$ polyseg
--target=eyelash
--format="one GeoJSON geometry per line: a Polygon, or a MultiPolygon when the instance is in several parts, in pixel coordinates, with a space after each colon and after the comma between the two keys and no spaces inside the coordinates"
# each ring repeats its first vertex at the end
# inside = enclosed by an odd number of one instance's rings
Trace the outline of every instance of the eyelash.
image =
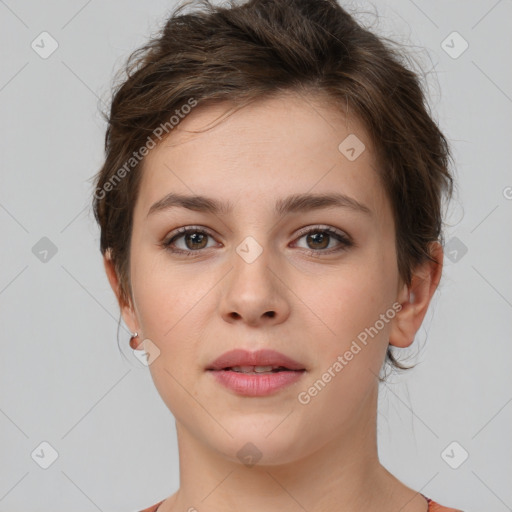
{"type": "MultiPolygon", "coordinates": [[[[315,227],[300,231],[297,238],[298,239],[310,234],[325,233],[334,238],[341,244],[336,248],[315,250],[311,249],[303,249],[309,256],[320,257],[324,255],[340,252],[355,245],[348,236],[329,227],[315,226],[315,227]]],[[[206,249],[190,250],[177,249],[172,248],[172,244],[187,234],[194,233],[200,233],[214,238],[212,234],[203,228],[192,226],[177,229],[170,238],[160,243],[164,248],[172,253],[182,255],[189,257],[201,252],[206,249]]]]}

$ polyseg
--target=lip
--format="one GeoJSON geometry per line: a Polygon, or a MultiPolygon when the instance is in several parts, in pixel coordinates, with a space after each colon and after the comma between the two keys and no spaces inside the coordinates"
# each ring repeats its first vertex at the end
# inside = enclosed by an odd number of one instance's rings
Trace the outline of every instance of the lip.
{"type": "Polygon", "coordinates": [[[221,370],[235,366],[265,366],[269,365],[276,366],[283,366],[290,370],[305,370],[304,365],[281,353],[274,350],[264,349],[252,352],[241,349],[234,349],[223,354],[211,363],[206,369],[209,370],[221,370]]]}
{"type": "Polygon", "coordinates": [[[237,349],[225,353],[215,360],[206,370],[214,377],[216,381],[239,395],[256,397],[271,395],[301,379],[306,370],[302,364],[274,350],[260,350],[253,352],[237,349]],[[235,366],[284,366],[287,370],[272,373],[252,374],[239,373],[228,369],[235,366]]]}

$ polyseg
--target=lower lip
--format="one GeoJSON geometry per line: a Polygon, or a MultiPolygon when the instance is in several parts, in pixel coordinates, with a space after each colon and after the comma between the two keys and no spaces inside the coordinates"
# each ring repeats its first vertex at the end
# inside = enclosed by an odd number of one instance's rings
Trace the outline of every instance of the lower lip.
{"type": "Polygon", "coordinates": [[[247,374],[226,370],[210,370],[216,380],[239,395],[252,396],[265,396],[276,392],[281,389],[298,381],[302,376],[305,371],[285,371],[261,374],[247,374]]]}

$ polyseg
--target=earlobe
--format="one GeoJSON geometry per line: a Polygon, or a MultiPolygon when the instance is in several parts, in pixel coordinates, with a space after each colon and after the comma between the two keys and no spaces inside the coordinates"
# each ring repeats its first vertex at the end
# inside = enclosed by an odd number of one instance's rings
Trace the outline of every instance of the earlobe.
{"type": "Polygon", "coordinates": [[[430,245],[430,254],[435,261],[427,260],[416,268],[413,273],[410,285],[404,284],[399,293],[398,300],[402,307],[395,317],[391,326],[389,343],[394,346],[405,348],[413,343],[414,338],[422,323],[425,316],[434,293],[439,283],[442,271],[443,251],[441,244],[435,242],[430,245]]]}

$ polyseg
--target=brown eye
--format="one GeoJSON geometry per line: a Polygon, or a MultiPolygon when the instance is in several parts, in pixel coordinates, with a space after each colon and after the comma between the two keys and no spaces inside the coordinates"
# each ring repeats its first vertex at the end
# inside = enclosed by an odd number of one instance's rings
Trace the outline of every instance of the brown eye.
{"type": "Polygon", "coordinates": [[[201,233],[195,232],[193,233],[184,235],[185,246],[186,245],[188,249],[192,250],[203,249],[206,245],[208,235],[201,233]]]}
{"type": "Polygon", "coordinates": [[[343,233],[328,227],[324,228],[315,227],[316,228],[303,231],[302,232],[297,240],[305,239],[305,245],[301,246],[298,242],[297,246],[304,249],[311,255],[322,255],[322,253],[328,254],[345,250],[353,245],[353,243],[349,237],[343,233]]]}
{"type": "Polygon", "coordinates": [[[309,247],[313,249],[325,249],[328,247],[331,235],[327,234],[324,232],[315,232],[306,236],[307,242],[309,247]]]}
{"type": "Polygon", "coordinates": [[[182,228],[178,230],[176,234],[162,244],[166,249],[172,252],[186,254],[190,254],[194,252],[198,252],[203,249],[209,248],[208,243],[208,238],[213,239],[212,235],[202,229],[190,227],[188,228],[182,228]]]}

